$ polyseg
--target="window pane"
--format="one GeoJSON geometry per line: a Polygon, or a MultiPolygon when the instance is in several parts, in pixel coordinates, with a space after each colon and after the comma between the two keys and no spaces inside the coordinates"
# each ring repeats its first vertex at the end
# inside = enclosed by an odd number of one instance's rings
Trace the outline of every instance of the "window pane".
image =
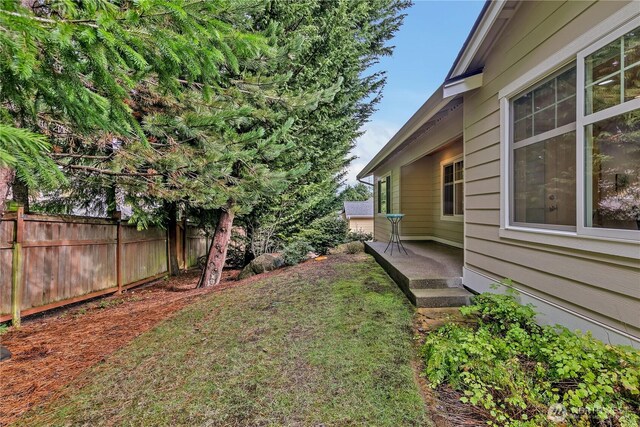
{"type": "Polygon", "coordinates": [[[444,168],[444,183],[452,183],[453,181],[453,164],[449,164],[451,165],[446,165],[444,168]]]}
{"type": "Polygon", "coordinates": [[[455,181],[463,180],[463,162],[461,161],[459,161],[455,163],[455,181]]]}
{"type": "Polygon", "coordinates": [[[559,127],[575,122],[576,118],[576,99],[575,95],[571,97],[566,99],[558,104],[557,111],[557,121],[556,125],[559,127]]]}
{"type": "Polygon", "coordinates": [[[586,57],[585,69],[587,74],[586,84],[588,85],[610,75],[615,72],[620,71],[621,62],[620,59],[620,39],[619,39],[603,47],[592,54],[586,57]]]}
{"type": "Polygon", "coordinates": [[[514,120],[516,121],[521,119],[532,114],[532,96],[530,92],[513,101],[514,103],[514,120]]]}
{"type": "Polygon", "coordinates": [[[539,111],[534,114],[534,135],[538,135],[545,132],[555,129],[556,126],[555,121],[555,117],[556,111],[554,107],[553,107],[540,111],[539,111]]]}
{"type": "Polygon", "coordinates": [[[625,67],[633,64],[640,61],[640,29],[636,29],[629,33],[624,36],[624,55],[625,67]]]}
{"type": "Polygon", "coordinates": [[[536,112],[552,105],[555,103],[555,79],[552,79],[533,91],[534,97],[534,112],[536,112]]]}
{"type": "Polygon", "coordinates": [[[559,74],[533,88],[528,92],[513,101],[513,113],[514,117],[512,130],[514,143],[520,142],[533,136],[543,134],[561,126],[575,122],[576,68],[572,66],[559,74]]]}
{"type": "Polygon", "coordinates": [[[379,206],[379,213],[387,213],[387,185],[386,178],[384,179],[379,181],[378,186],[379,192],[378,196],[379,206]]]}
{"type": "Polygon", "coordinates": [[[575,96],[576,92],[576,71],[575,67],[573,67],[566,71],[557,77],[557,100],[560,101],[566,98],[571,96],[575,96]]]}
{"type": "Polygon", "coordinates": [[[587,200],[587,224],[593,227],[638,230],[640,222],[640,110],[625,114],[615,116],[586,127],[585,134],[587,141],[587,172],[592,172],[585,177],[588,183],[587,200]]]}
{"type": "Polygon", "coordinates": [[[587,108],[586,113],[589,114],[597,112],[621,103],[620,91],[620,75],[617,74],[596,84],[586,88],[587,94],[587,101],[591,99],[591,103],[587,102],[587,108]]]}
{"type": "Polygon", "coordinates": [[[462,215],[463,213],[463,202],[464,198],[463,183],[461,182],[455,184],[454,199],[455,197],[454,204],[454,211],[455,215],[462,215]]]}
{"type": "Polygon", "coordinates": [[[531,116],[519,121],[514,124],[514,142],[517,142],[533,136],[532,116],[531,116]]]}
{"type": "Polygon", "coordinates": [[[625,89],[624,98],[624,102],[640,97],[640,65],[639,65],[625,71],[624,76],[625,89]]]}
{"type": "Polygon", "coordinates": [[[443,188],[443,215],[453,215],[453,191],[454,187],[453,184],[445,184],[443,188]]]}
{"type": "Polygon", "coordinates": [[[565,134],[514,150],[514,191],[513,195],[514,205],[513,218],[515,222],[541,224],[569,226],[575,226],[576,221],[575,172],[575,132],[570,132],[565,134]]]}

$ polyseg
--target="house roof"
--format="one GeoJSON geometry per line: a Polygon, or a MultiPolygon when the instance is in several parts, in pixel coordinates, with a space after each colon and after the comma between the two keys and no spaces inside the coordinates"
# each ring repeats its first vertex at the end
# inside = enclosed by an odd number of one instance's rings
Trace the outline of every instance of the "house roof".
{"type": "Polygon", "coordinates": [[[373,197],[365,201],[345,201],[344,204],[343,211],[347,219],[354,218],[372,218],[374,214],[374,208],[373,197]]]}
{"type": "Polygon", "coordinates": [[[448,108],[455,104],[465,91],[474,89],[482,85],[482,70],[486,56],[520,3],[520,0],[487,0],[459,53],[443,84],[439,86],[429,98],[374,157],[357,176],[358,180],[370,175],[374,169],[383,162],[391,155],[406,146],[409,141],[415,139],[414,134],[421,131],[425,126],[430,127],[427,123],[440,113],[445,113],[448,108]]]}

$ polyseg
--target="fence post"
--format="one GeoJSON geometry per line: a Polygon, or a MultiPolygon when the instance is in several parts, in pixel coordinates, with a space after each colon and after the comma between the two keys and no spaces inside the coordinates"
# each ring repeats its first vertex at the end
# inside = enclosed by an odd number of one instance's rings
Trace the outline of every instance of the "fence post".
{"type": "Polygon", "coordinates": [[[16,224],[14,233],[14,237],[12,259],[12,282],[11,301],[12,325],[17,328],[20,327],[21,319],[21,312],[23,276],[22,245],[24,234],[24,208],[21,206],[17,208],[16,224]]]}
{"type": "Polygon", "coordinates": [[[117,222],[116,245],[116,269],[117,285],[118,289],[117,292],[119,295],[122,291],[123,282],[122,279],[122,236],[121,215],[121,211],[117,211],[112,215],[117,222]]]}
{"type": "MultiPolygon", "coordinates": [[[[171,259],[171,238],[170,240],[171,233],[170,229],[171,225],[166,228],[165,238],[166,236],[166,269],[169,276],[173,275],[172,274],[171,259]]],[[[177,228],[177,223],[173,226],[177,228]]],[[[175,233],[176,231],[174,228],[173,232],[175,233]]]]}
{"type": "Polygon", "coordinates": [[[186,216],[183,219],[183,255],[183,259],[184,269],[187,270],[189,269],[188,260],[188,246],[187,248],[188,240],[188,226],[186,216]]]}

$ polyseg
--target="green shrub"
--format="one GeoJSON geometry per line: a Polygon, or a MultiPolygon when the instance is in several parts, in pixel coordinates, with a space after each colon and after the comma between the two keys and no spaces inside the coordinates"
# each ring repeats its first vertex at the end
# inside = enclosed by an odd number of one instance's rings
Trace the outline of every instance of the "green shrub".
{"type": "Polygon", "coordinates": [[[304,229],[297,235],[297,239],[307,241],[314,249],[318,253],[323,255],[327,253],[329,249],[346,242],[348,230],[348,224],[343,220],[334,215],[329,215],[312,221],[308,228],[304,229]]]}
{"type": "Polygon", "coordinates": [[[283,259],[286,265],[292,266],[298,264],[306,259],[308,253],[314,250],[314,249],[307,241],[298,239],[292,241],[284,247],[282,254],[283,259]]]}
{"type": "Polygon", "coordinates": [[[434,388],[445,383],[464,394],[461,401],[483,408],[491,417],[489,425],[512,426],[534,426],[551,425],[547,419],[548,408],[554,404],[561,404],[567,409],[569,425],[604,425],[637,426],[640,419],[640,353],[630,348],[607,345],[588,335],[577,334],[563,328],[536,325],[533,321],[535,313],[532,307],[519,305],[512,295],[483,294],[475,297],[473,305],[462,309],[463,314],[478,316],[479,323],[474,327],[449,324],[428,335],[421,352],[426,364],[426,375],[434,388]]]}
{"type": "Polygon", "coordinates": [[[358,241],[362,242],[369,241],[373,240],[373,234],[358,230],[359,231],[350,231],[347,236],[347,241],[358,241]]]}

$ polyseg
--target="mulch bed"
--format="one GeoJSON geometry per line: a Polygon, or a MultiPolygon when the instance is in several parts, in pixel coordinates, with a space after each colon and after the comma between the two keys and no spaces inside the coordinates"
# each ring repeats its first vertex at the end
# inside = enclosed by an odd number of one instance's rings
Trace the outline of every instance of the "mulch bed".
{"type": "Polygon", "coordinates": [[[31,408],[49,400],[63,387],[79,376],[82,371],[103,360],[108,356],[203,294],[215,292],[247,282],[234,280],[238,271],[226,272],[220,285],[210,289],[195,289],[199,272],[189,272],[176,277],[127,291],[120,295],[115,295],[25,319],[20,330],[11,329],[0,337],[0,342],[12,352],[12,358],[0,363],[0,426],[9,425],[31,408]]]}

